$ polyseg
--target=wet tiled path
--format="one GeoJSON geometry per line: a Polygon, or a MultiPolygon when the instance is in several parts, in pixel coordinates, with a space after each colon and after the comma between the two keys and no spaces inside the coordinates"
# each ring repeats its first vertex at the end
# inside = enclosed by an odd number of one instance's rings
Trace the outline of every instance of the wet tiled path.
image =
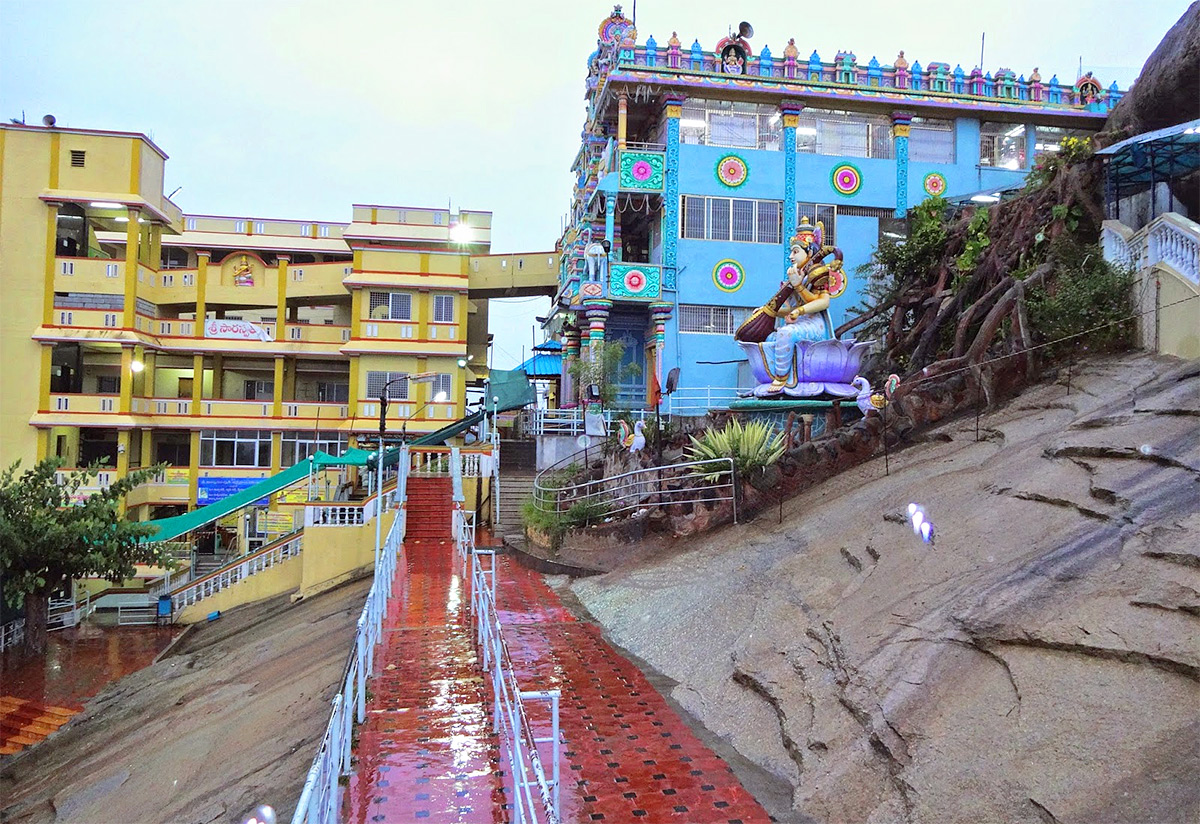
{"type": "Polygon", "coordinates": [[[54,632],[49,635],[47,653],[43,656],[24,656],[17,648],[0,654],[0,754],[10,754],[39,741],[83,708],[84,702],[96,695],[109,683],[149,665],[180,631],[173,628],[108,628],[85,624],[79,627],[54,632]]]}
{"type": "MultiPolygon", "coordinates": [[[[540,577],[503,555],[498,558],[497,605],[522,689],[561,689],[561,795],[563,822],[668,822],[765,824],[770,819],[722,760],[695,736],[637,668],[605,642],[596,626],[576,620],[540,577]]],[[[486,689],[470,642],[465,591],[457,576],[450,542],[406,545],[407,579],[402,576],[389,616],[366,724],[361,728],[357,768],[348,792],[348,818],[354,822],[499,822],[509,820],[500,786],[498,746],[490,727],[486,689]]],[[[549,734],[548,712],[541,703],[528,706],[537,737],[549,734]]],[[[549,773],[549,745],[541,750],[549,773]]]]}

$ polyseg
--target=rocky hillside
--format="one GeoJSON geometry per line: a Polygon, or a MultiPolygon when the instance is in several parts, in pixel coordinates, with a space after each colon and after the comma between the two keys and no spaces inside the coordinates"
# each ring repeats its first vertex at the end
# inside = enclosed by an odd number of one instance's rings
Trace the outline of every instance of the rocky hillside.
{"type": "Polygon", "coordinates": [[[109,686],[60,732],[0,768],[0,822],[7,824],[104,824],[120,822],[178,822],[224,824],[242,820],[259,803],[275,806],[281,821],[289,820],[322,737],[370,581],[361,579],[290,607],[287,596],[234,610],[215,623],[195,626],[166,658],[109,686]]]}
{"type": "Polygon", "coordinates": [[[1200,364],[1132,354],[1075,365],[1068,394],[1064,374],[983,415],[977,440],[973,416],[925,432],[924,442],[891,455],[889,476],[881,456],[806,491],[786,505],[781,526],[770,516],[691,540],[686,551],[573,584],[575,592],[615,640],[675,682],[672,697],[747,758],[792,787],[792,810],[776,809],[779,820],[833,822],[1196,822],[1200,817],[1200,489],[1200,364]],[[923,504],[938,527],[934,546],[916,539],[904,518],[908,502],[923,504]]]}

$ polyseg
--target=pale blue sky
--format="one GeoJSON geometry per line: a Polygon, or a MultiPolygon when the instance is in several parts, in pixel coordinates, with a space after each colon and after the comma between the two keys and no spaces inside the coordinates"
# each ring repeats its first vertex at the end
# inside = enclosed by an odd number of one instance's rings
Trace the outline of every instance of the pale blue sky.
{"type": "MultiPolygon", "coordinates": [[[[169,154],[165,188],[186,212],[347,221],[354,202],[493,210],[494,252],[552,249],[571,193],[570,165],[579,142],[586,58],[595,47],[596,27],[613,6],[605,2],[496,2],[492,0],[416,3],[405,0],[121,0],[0,0],[0,118],[26,116],[31,123],[52,112],[63,126],[143,131],[169,154]]],[[[714,2],[710,0],[641,0],[637,7],[639,41],[651,33],[663,44],[674,29],[687,47],[696,37],[707,50],[743,18],[755,26],[755,51],[768,44],[778,56],[791,36],[804,56],[815,49],[827,60],[840,48],[889,64],[901,48],[910,61],[961,63],[967,71],[978,62],[981,31],[987,30],[985,68],[1008,67],[1072,83],[1080,59],[1105,84],[1129,85],[1156,44],[1187,7],[1187,0],[1093,0],[1066,4],[1029,0],[959,3],[861,0],[851,3],[714,2]]],[[[534,315],[546,312],[549,302],[540,298],[493,307],[497,367],[513,366],[528,351],[534,315]]]]}

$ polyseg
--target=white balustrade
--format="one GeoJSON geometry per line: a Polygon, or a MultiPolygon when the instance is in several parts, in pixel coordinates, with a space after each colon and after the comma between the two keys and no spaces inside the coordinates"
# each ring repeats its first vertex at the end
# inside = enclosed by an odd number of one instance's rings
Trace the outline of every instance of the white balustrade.
{"type": "Polygon", "coordinates": [[[25,618],[19,618],[0,626],[0,651],[20,643],[24,638],[25,618]]]}
{"type": "Polygon", "coordinates": [[[300,534],[286,541],[272,545],[240,559],[235,563],[173,591],[171,595],[174,610],[178,611],[205,598],[215,594],[250,576],[298,555],[302,552],[303,535],[300,534]]]}

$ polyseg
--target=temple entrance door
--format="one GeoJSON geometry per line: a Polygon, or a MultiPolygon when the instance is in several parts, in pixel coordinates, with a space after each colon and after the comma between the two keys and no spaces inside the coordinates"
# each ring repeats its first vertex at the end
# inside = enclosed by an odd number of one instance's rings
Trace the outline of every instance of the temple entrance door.
{"type": "Polygon", "coordinates": [[[646,403],[647,362],[646,357],[646,318],[637,316],[619,316],[615,315],[609,318],[606,340],[620,344],[622,348],[622,356],[614,381],[617,390],[615,404],[619,408],[643,409],[646,403]]]}

